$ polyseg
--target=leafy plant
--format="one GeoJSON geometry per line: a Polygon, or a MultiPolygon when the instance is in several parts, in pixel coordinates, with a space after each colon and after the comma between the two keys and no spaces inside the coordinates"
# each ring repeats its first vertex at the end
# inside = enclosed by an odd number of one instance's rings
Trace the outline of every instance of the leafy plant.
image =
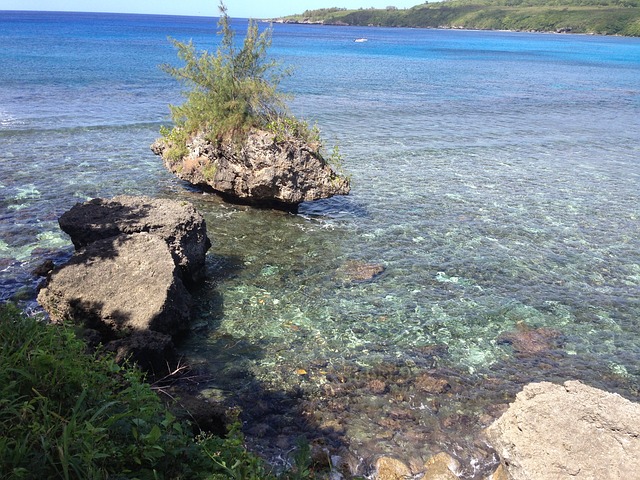
{"type": "Polygon", "coordinates": [[[188,154],[187,144],[188,134],[184,128],[170,128],[163,126],[160,131],[161,135],[165,138],[168,147],[164,154],[166,158],[173,162],[176,162],[180,160],[188,154]]]}
{"type": "MultiPolygon", "coordinates": [[[[214,54],[207,51],[198,52],[191,41],[186,43],[171,39],[178,52],[178,56],[184,65],[180,67],[164,64],[162,69],[185,85],[185,102],[181,105],[170,105],[174,128],[162,127],[161,132],[167,145],[164,157],[175,163],[188,155],[187,143],[192,136],[201,132],[211,142],[218,143],[227,138],[232,138],[238,146],[252,128],[260,128],[274,133],[276,142],[299,140],[305,142],[320,156],[323,152],[323,145],[318,127],[291,115],[285,101],[290,97],[279,90],[280,82],[292,72],[288,69],[283,69],[277,61],[268,59],[267,52],[271,45],[272,29],[267,27],[260,33],[257,22],[250,20],[242,46],[237,46],[225,5],[221,2],[219,25],[220,44],[214,54]]],[[[213,177],[215,170],[205,172],[205,178],[213,177]]]]}
{"type": "Polygon", "coordinates": [[[303,480],[308,478],[312,478],[311,461],[311,450],[310,445],[305,437],[300,437],[297,442],[297,447],[293,455],[293,467],[292,471],[288,476],[289,479],[294,480],[303,480]]]}
{"type": "Polygon", "coordinates": [[[279,116],[269,121],[264,128],[269,131],[275,134],[275,142],[282,142],[294,139],[299,139],[313,146],[318,150],[322,147],[322,141],[320,135],[320,131],[317,125],[309,126],[308,122],[293,117],[279,116]]]}
{"type": "Polygon", "coordinates": [[[251,127],[262,127],[276,119],[286,117],[285,95],[278,91],[280,81],[290,73],[280,67],[277,61],[267,59],[267,51],[271,44],[271,28],[260,31],[256,22],[250,19],[243,45],[238,49],[225,5],[221,3],[219,7],[221,14],[219,24],[220,44],[215,54],[206,51],[198,52],[192,42],[185,43],[171,39],[178,52],[178,57],[185,63],[181,68],[163,64],[162,69],[187,86],[185,104],[170,107],[175,127],[188,135],[201,131],[214,138],[220,139],[229,134],[236,136],[245,134],[251,127]]]}
{"type": "Polygon", "coordinates": [[[240,412],[236,411],[234,420],[230,426],[227,436],[223,438],[207,435],[199,437],[198,443],[212,463],[210,480],[234,479],[239,480],[274,480],[278,478],[266,467],[264,462],[247,451],[244,445],[244,437],[241,430],[241,424],[237,416],[240,412]]]}
{"type": "Polygon", "coordinates": [[[217,170],[217,166],[215,162],[210,162],[203,168],[202,172],[205,179],[205,180],[209,181],[213,181],[217,170]]]}
{"type": "Polygon", "coordinates": [[[118,367],[111,357],[86,354],[84,345],[69,328],[46,325],[36,319],[23,317],[14,306],[0,306],[0,478],[39,478],[88,479],[114,476],[129,477],[134,471],[137,479],[177,478],[190,472],[183,459],[200,454],[193,442],[173,415],[167,412],[153,391],[142,381],[141,374],[134,369],[118,367]]]}
{"type": "MultiPolygon", "coordinates": [[[[84,343],[77,339],[71,327],[48,325],[38,319],[25,317],[14,305],[0,305],[0,479],[150,479],[220,479],[269,480],[278,478],[313,478],[307,467],[294,469],[295,477],[286,472],[279,477],[273,474],[261,459],[246,450],[237,413],[227,437],[204,436],[196,439],[189,433],[190,429],[167,410],[137,369],[117,366],[111,356],[99,353],[88,354],[84,343]]],[[[300,457],[295,465],[309,465],[308,461],[300,457]]]]}

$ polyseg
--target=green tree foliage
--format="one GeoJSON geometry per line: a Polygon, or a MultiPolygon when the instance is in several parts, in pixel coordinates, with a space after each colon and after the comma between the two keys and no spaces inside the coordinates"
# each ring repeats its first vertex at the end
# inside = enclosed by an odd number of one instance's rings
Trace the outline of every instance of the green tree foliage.
{"type": "Polygon", "coordinates": [[[332,7],[330,8],[325,8],[310,10],[306,10],[303,14],[303,15],[308,16],[316,16],[329,14],[337,12],[345,11],[348,9],[344,8],[332,7]]]}
{"type": "Polygon", "coordinates": [[[634,36],[640,36],[640,0],[448,0],[437,2],[429,2],[404,10],[373,9],[326,12],[320,11],[307,11],[304,16],[296,15],[287,17],[300,22],[310,18],[317,22],[367,26],[371,25],[406,27],[426,27],[430,28],[447,27],[478,29],[502,29],[532,31],[558,31],[580,33],[611,34],[634,36]]]}
{"type": "Polygon", "coordinates": [[[306,141],[317,140],[318,132],[289,113],[286,104],[287,96],[279,90],[281,81],[290,74],[290,70],[282,68],[279,62],[268,58],[267,54],[272,40],[272,29],[267,27],[260,33],[257,22],[250,20],[242,46],[236,45],[236,40],[225,5],[221,3],[219,7],[221,15],[218,23],[221,40],[215,53],[197,51],[192,41],[186,43],[171,39],[178,52],[178,56],[184,65],[180,67],[163,64],[163,70],[184,84],[186,101],[180,106],[170,105],[174,129],[164,129],[161,134],[176,148],[168,154],[179,158],[185,154],[184,146],[189,136],[197,132],[203,132],[211,140],[220,140],[228,136],[241,140],[251,128],[277,129],[279,133],[287,132],[306,141]]]}
{"type": "Polygon", "coordinates": [[[280,69],[278,63],[266,58],[266,53],[271,44],[271,29],[266,29],[260,33],[256,21],[250,21],[242,47],[238,48],[235,43],[235,38],[225,6],[220,4],[219,34],[223,37],[215,54],[205,51],[198,53],[192,42],[184,43],[173,39],[172,43],[178,49],[178,56],[185,64],[179,68],[168,65],[163,66],[163,70],[187,85],[185,104],[170,107],[175,125],[191,133],[202,130],[221,136],[227,133],[242,133],[254,126],[261,126],[280,115],[284,109],[284,97],[278,91],[279,84],[287,72],[280,69]]]}

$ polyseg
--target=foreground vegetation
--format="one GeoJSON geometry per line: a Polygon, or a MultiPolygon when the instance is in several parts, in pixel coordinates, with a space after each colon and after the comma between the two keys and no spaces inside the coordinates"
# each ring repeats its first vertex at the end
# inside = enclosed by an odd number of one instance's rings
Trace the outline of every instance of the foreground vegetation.
{"type": "Polygon", "coordinates": [[[229,479],[297,479],[314,478],[309,468],[309,457],[303,443],[293,460],[296,466],[290,471],[276,478],[259,458],[246,451],[238,422],[234,423],[227,437],[201,436],[194,438],[190,427],[176,418],[163,404],[136,369],[119,367],[110,356],[86,353],[86,347],[69,328],[49,325],[23,315],[13,305],[0,305],[0,479],[229,479]]]}
{"type": "Polygon", "coordinates": [[[384,9],[370,9],[350,10],[335,8],[307,11],[302,14],[286,17],[285,21],[365,26],[369,25],[395,27],[452,28],[551,32],[565,32],[614,35],[640,36],[640,0],[452,0],[448,1],[428,3],[407,9],[398,9],[391,7],[384,9]]]}

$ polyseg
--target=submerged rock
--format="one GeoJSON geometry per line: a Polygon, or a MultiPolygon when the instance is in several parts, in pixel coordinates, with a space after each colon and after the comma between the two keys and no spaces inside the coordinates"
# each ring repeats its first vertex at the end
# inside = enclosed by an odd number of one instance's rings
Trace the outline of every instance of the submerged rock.
{"type": "Polygon", "coordinates": [[[441,394],[451,390],[452,386],[447,379],[434,376],[430,374],[422,374],[415,378],[415,385],[418,390],[425,392],[429,394],[441,394]]]}
{"type": "Polygon", "coordinates": [[[38,300],[54,321],[71,321],[99,331],[109,337],[121,336],[128,333],[150,330],[172,335],[186,328],[189,320],[191,297],[184,285],[167,244],[160,237],[147,233],[139,233],[131,235],[120,235],[94,242],[76,252],[68,263],[52,272],[46,286],[39,292],[38,300]]]}
{"type": "Polygon", "coordinates": [[[432,457],[426,462],[425,467],[426,471],[420,480],[457,480],[458,476],[454,472],[458,470],[459,466],[459,462],[454,458],[445,452],[442,452],[432,457]]]}
{"type": "Polygon", "coordinates": [[[501,463],[496,470],[490,475],[483,480],[511,480],[505,468],[501,463]]]}
{"type": "Polygon", "coordinates": [[[52,259],[47,259],[36,267],[32,272],[33,276],[45,277],[54,269],[55,265],[52,259]]]}
{"type": "Polygon", "coordinates": [[[68,234],[77,249],[84,247],[95,241],[123,234],[130,234],[148,231],[166,242],[176,263],[180,268],[186,282],[196,282],[203,278],[206,252],[211,245],[206,232],[206,225],[204,219],[191,204],[168,199],[156,199],[148,197],[123,195],[108,199],[97,198],[81,204],[77,204],[59,218],[60,228],[68,234]]]}
{"type": "Polygon", "coordinates": [[[349,180],[335,172],[319,152],[319,148],[299,140],[279,140],[276,134],[253,128],[241,144],[230,139],[215,143],[208,140],[201,134],[194,137],[187,146],[189,151],[188,155],[179,159],[170,158],[168,153],[171,147],[163,137],[151,146],[152,151],[163,158],[165,166],[181,179],[200,187],[208,188],[233,200],[251,204],[281,206],[292,208],[303,202],[327,198],[336,195],[347,195],[351,189],[349,180]]]}
{"type": "Polygon", "coordinates": [[[406,464],[399,460],[391,457],[379,457],[374,464],[375,472],[373,479],[378,480],[401,480],[412,477],[412,473],[410,469],[406,464]]]}
{"type": "Polygon", "coordinates": [[[626,479],[637,478],[640,470],[640,405],[627,400],[616,394],[606,392],[583,384],[577,381],[566,381],[563,386],[545,382],[529,384],[521,391],[505,413],[486,430],[487,437],[501,458],[502,466],[512,480],[581,479],[626,479]]]}
{"type": "Polygon", "coordinates": [[[529,356],[560,348],[564,339],[559,331],[547,327],[534,328],[522,323],[518,323],[513,331],[503,333],[498,339],[498,343],[506,343],[511,345],[515,353],[522,356],[529,356]]]}
{"type": "Polygon", "coordinates": [[[383,273],[385,269],[383,265],[379,264],[374,264],[356,260],[348,260],[339,270],[339,276],[348,281],[357,282],[362,282],[372,280],[374,279],[383,273]]]}

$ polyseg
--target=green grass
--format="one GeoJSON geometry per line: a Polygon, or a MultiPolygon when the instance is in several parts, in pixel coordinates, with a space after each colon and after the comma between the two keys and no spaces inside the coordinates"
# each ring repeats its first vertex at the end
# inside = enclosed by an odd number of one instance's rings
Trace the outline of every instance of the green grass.
{"type": "Polygon", "coordinates": [[[69,328],[48,326],[35,319],[22,316],[14,307],[5,304],[0,310],[0,478],[59,478],[66,479],[133,478],[189,478],[192,474],[181,461],[197,453],[197,446],[185,433],[184,426],[165,409],[154,392],[143,381],[140,373],[133,369],[121,368],[110,358],[85,353],[85,346],[69,328]]]}
{"type": "Polygon", "coordinates": [[[304,461],[279,477],[273,475],[263,461],[245,449],[239,421],[233,422],[228,437],[205,436],[194,438],[188,425],[178,420],[165,406],[136,369],[117,365],[109,355],[88,354],[84,343],[77,339],[71,328],[48,325],[36,319],[25,317],[14,305],[0,305],[0,479],[228,479],[315,478],[304,461]]]}

